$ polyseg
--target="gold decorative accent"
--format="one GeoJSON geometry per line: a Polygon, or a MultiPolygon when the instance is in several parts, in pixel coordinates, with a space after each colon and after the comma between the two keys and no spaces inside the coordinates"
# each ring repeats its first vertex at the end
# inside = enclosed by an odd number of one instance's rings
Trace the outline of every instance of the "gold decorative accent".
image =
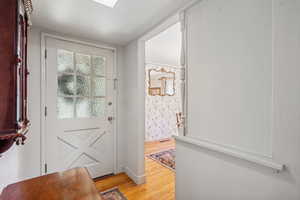
{"type": "Polygon", "coordinates": [[[32,0],[23,0],[24,7],[27,15],[28,17],[32,14],[33,10],[33,7],[32,0]]]}
{"type": "Polygon", "coordinates": [[[164,70],[166,69],[162,68],[160,69],[149,69],[148,72],[148,76],[149,80],[148,81],[149,85],[148,90],[149,95],[154,96],[174,96],[175,94],[175,72],[164,70]]]}
{"type": "Polygon", "coordinates": [[[178,112],[180,113],[176,113],[176,124],[178,128],[182,128],[183,126],[184,121],[183,114],[182,112],[178,112]]]}

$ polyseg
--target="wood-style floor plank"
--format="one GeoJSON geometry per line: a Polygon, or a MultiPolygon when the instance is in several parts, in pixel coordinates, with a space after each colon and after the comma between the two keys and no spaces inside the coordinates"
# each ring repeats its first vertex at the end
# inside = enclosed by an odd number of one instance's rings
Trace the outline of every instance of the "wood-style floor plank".
{"type": "MultiPolygon", "coordinates": [[[[104,191],[110,189],[114,187],[118,187],[121,192],[125,195],[128,200],[175,200],[175,174],[173,171],[146,157],[145,158],[146,183],[142,185],[137,185],[124,173],[105,178],[95,181],[96,186],[99,191],[104,191]]],[[[175,148],[175,142],[172,138],[171,140],[163,142],[145,142],[145,155],[161,151],[166,149],[175,148]]]]}

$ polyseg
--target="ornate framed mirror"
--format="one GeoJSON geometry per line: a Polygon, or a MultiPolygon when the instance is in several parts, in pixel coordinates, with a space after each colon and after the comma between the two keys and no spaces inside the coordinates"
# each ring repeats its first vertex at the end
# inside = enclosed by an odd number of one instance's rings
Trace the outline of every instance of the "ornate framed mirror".
{"type": "Polygon", "coordinates": [[[149,79],[148,94],[151,96],[174,96],[175,94],[175,72],[169,71],[167,71],[163,68],[159,69],[149,69],[148,72],[149,79]]]}

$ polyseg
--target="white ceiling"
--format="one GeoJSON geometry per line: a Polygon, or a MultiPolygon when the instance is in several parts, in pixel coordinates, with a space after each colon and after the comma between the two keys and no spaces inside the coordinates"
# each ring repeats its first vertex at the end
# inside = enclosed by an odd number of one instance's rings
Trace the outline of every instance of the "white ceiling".
{"type": "Polygon", "coordinates": [[[33,25],[39,27],[48,29],[57,32],[81,37],[93,40],[99,40],[110,43],[124,45],[140,36],[184,5],[192,0],[119,0],[113,9],[97,3],[92,0],[33,0],[34,8],[34,12],[32,18],[33,25]]]}

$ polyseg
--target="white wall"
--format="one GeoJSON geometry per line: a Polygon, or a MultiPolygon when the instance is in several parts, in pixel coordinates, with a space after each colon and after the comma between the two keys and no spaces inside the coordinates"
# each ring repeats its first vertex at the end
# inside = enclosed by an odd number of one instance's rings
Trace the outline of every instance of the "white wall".
{"type": "Polygon", "coordinates": [[[232,0],[225,1],[215,0],[209,0],[200,3],[186,12],[187,34],[188,92],[188,136],[232,147],[244,151],[266,156],[271,156],[272,88],[272,0],[248,0],[244,1],[232,0]]]}
{"type": "Polygon", "coordinates": [[[2,190],[7,184],[9,184],[18,181],[18,171],[20,167],[19,157],[19,147],[15,146],[13,147],[2,155],[2,157],[0,157],[0,172],[1,170],[0,177],[0,194],[2,190]]]}
{"type": "MultiPolygon", "coordinates": [[[[40,97],[41,93],[40,90],[41,66],[40,62],[41,58],[41,30],[38,28],[32,28],[29,34],[28,65],[30,74],[29,79],[28,93],[29,109],[29,118],[31,125],[30,130],[28,133],[28,138],[23,146],[11,149],[0,158],[0,189],[8,184],[30,178],[40,176],[41,172],[40,165],[41,156],[40,115],[40,97]]],[[[123,171],[124,163],[124,151],[125,145],[124,140],[125,136],[123,130],[124,123],[123,114],[124,103],[123,82],[123,63],[124,65],[123,56],[123,47],[117,46],[117,55],[118,81],[120,87],[118,101],[118,121],[117,128],[119,132],[118,137],[118,153],[117,158],[118,172],[123,171]]],[[[112,46],[112,45],[97,41],[92,41],[85,39],[76,38],[76,39],[101,45],[112,46]]],[[[45,32],[50,33],[52,32],[45,29],[45,32]]]]}
{"type": "MultiPolygon", "coordinates": [[[[300,199],[300,160],[299,156],[300,148],[300,125],[299,121],[300,117],[300,81],[299,77],[300,71],[300,59],[299,55],[300,49],[300,25],[299,21],[300,17],[300,2],[292,0],[273,0],[273,14],[273,33],[272,59],[273,69],[272,71],[273,77],[272,83],[273,87],[273,111],[272,115],[273,121],[271,142],[272,140],[272,152],[273,160],[286,165],[287,169],[279,174],[275,173],[271,170],[261,166],[208,150],[178,141],[176,148],[176,198],[179,200],[195,200],[202,199],[217,200],[221,199],[236,200],[242,199],[247,200],[280,200],[284,199],[295,200],[300,199]]],[[[204,4],[211,3],[220,10],[215,14],[220,14],[226,8],[221,6],[223,1],[218,0],[202,1],[204,7],[198,6],[194,8],[195,13],[209,12],[209,7],[204,4]]],[[[224,34],[230,34],[232,30],[228,24],[220,24],[216,27],[216,30],[222,26],[224,34]]],[[[237,1],[229,0],[224,6],[234,9],[239,9],[237,1]]],[[[259,3],[263,6],[272,2],[270,1],[251,1],[246,2],[253,5],[259,3]]],[[[234,58],[229,46],[223,53],[234,58]]],[[[220,42],[219,35],[211,33],[211,37],[220,42]]],[[[240,23],[245,23],[245,19],[241,19],[240,23]]],[[[233,15],[233,20],[239,16],[233,15]]],[[[218,80],[212,79],[212,84],[218,80]]],[[[245,46],[249,41],[245,39],[245,46]]],[[[241,59],[240,55],[234,59],[241,59]]],[[[241,29],[240,32],[244,31],[246,29],[241,29]]],[[[195,19],[194,24],[198,24],[195,19]]],[[[257,48],[257,53],[261,50],[257,48]]]]}
{"type": "Polygon", "coordinates": [[[146,56],[145,54],[146,63],[156,63],[169,65],[176,66],[180,66],[181,50],[181,41],[182,37],[181,32],[181,26],[179,22],[170,27],[164,31],[155,36],[146,42],[145,48],[146,56]]]}
{"type": "Polygon", "coordinates": [[[124,96],[125,100],[124,115],[124,123],[126,123],[125,131],[126,133],[126,152],[125,161],[126,165],[125,169],[126,173],[138,184],[145,182],[144,171],[144,158],[143,152],[138,151],[142,149],[140,146],[141,137],[144,138],[142,129],[144,125],[143,125],[144,120],[138,117],[141,110],[140,102],[145,102],[139,98],[144,98],[144,84],[139,85],[139,76],[140,70],[145,70],[139,68],[138,61],[138,41],[133,41],[125,47],[125,51],[124,58],[125,56],[124,81],[124,96]],[[140,94],[141,88],[143,93],[143,94],[140,94]]]}

